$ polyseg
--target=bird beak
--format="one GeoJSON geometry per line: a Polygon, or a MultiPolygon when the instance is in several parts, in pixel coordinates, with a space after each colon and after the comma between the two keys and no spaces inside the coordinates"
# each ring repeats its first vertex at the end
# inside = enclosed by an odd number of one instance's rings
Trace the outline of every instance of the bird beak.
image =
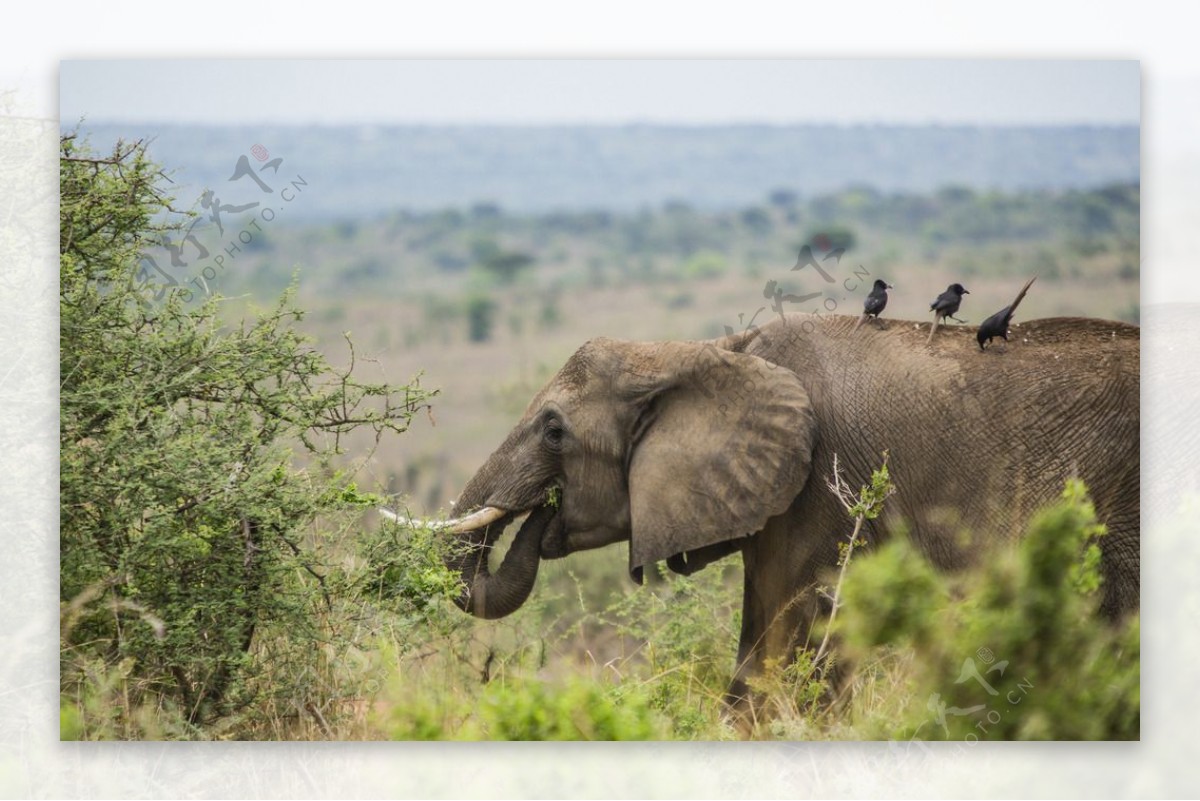
{"type": "Polygon", "coordinates": [[[891,284],[888,284],[886,285],[888,289],[894,289],[895,287],[895,286],[891,284]]]}
{"type": "Polygon", "coordinates": [[[964,289],[963,292],[965,294],[970,294],[969,290],[964,289]]]}

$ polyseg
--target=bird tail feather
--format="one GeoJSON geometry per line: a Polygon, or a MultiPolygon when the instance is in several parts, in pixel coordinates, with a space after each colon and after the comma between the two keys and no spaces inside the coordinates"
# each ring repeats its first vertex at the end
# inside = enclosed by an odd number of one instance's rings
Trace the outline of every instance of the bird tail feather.
{"type": "Polygon", "coordinates": [[[1030,278],[1022,288],[1009,308],[1009,317],[1016,311],[1017,307],[1026,294],[1031,285],[1033,284],[1037,277],[1037,276],[1030,278]]]}

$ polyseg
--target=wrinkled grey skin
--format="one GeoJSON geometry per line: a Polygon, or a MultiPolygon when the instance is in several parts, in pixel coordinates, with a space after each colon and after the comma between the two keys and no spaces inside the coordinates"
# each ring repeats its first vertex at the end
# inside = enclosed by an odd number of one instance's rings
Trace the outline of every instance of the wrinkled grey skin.
{"type": "Polygon", "coordinates": [[[743,626],[731,699],[737,701],[767,658],[787,658],[805,641],[814,615],[827,613],[812,586],[837,564],[837,542],[847,536],[852,522],[826,486],[835,453],[850,485],[867,484],[885,449],[897,493],[866,533],[871,542],[887,536],[902,521],[929,559],[944,569],[962,567],[991,542],[1014,539],[1034,512],[1056,500],[1069,477],[1083,478],[1110,533],[1102,540],[1106,614],[1136,609],[1139,599],[1139,329],[1123,323],[1073,318],[1033,321],[1015,328],[1008,346],[980,353],[971,326],[943,329],[931,345],[915,322],[898,321],[886,330],[853,329],[852,317],[792,315],[755,330],[711,342],[641,343],[598,338],[585,344],[533,399],[519,423],[467,485],[456,507],[461,514],[488,505],[513,512],[483,531],[461,535],[472,549],[452,564],[465,578],[461,607],[488,619],[510,614],[527,598],[535,581],[538,561],[627,541],[634,580],[661,559],[678,572],[690,572],[739,549],[745,565],[743,626]],[[487,566],[488,547],[520,512],[532,509],[503,564],[494,575],[487,566]],[[551,486],[562,487],[558,507],[545,505],[551,486]]]}

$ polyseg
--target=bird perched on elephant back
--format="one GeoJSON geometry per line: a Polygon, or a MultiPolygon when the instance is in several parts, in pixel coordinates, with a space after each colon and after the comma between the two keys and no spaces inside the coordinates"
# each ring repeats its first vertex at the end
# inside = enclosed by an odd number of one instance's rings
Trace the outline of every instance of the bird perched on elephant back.
{"type": "Polygon", "coordinates": [[[1116,615],[1138,607],[1139,590],[1139,328],[1121,323],[1073,318],[1032,321],[1001,361],[924,347],[917,325],[898,325],[873,333],[869,348],[851,336],[852,317],[788,315],[746,332],[710,341],[639,342],[600,338],[586,342],[533,398],[520,420],[468,483],[455,507],[467,517],[444,524],[461,543],[450,563],[463,579],[458,605],[479,617],[496,618],[513,612],[532,592],[540,561],[622,542],[628,547],[630,575],[637,581],[659,561],[686,572],[740,550],[744,563],[744,605],[731,704],[746,704],[748,681],[772,660],[788,661],[808,641],[809,627],[829,609],[815,588],[835,567],[849,520],[827,485],[836,455],[848,482],[868,483],[885,449],[897,493],[871,527],[872,539],[885,538],[902,527],[935,565],[952,570],[977,560],[991,545],[1020,537],[1033,513],[1056,500],[1068,478],[1082,478],[1109,533],[1101,540],[1105,614],[1116,615]],[[488,564],[492,545],[524,513],[529,513],[498,570],[488,564]]]}
{"type": "Polygon", "coordinates": [[[941,321],[948,317],[963,322],[954,316],[959,309],[962,301],[962,295],[971,293],[959,283],[953,283],[946,290],[938,296],[930,306],[930,310],[934,312],[934,320],[929,335],[930,342],[941,321]]]}
{"type": "Polygon", "coordinates": [[[878,321],[879,317],[886,307],[888,300],[887,290],[895,287],[880,279],[876,279],[872,289],[865,300],[863,313],[855,325],[855,330],[869,317],[873,317],[878,321]]]}
{"type": "Polygon", "coordinates": [[[1009,327],[1016,309],[1035,280],[1036,275],[1024,285],[1012,303],[986,319],[979,327],[977,331],[977,341],[981,350],[985,350],[985,343],[989,345],[993,338],[999,336],[1007,342],[1009,327]]]}

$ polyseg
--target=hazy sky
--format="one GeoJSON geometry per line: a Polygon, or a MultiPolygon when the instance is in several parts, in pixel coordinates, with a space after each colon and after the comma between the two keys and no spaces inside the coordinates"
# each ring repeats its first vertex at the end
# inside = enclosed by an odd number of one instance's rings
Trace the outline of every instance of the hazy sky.
{"type": "Polygon", "coordinates": [[[1140,115],[1140,69],[1137,61],[763,60],[549,60],[270,61],[258,60],[186,61],[107,61],[63,61],[60,74],[60,120],[184,122],[189,123],[495,123],[760,122],[1068,124],[1073,123],[1138,124],[1140,115]]]}

